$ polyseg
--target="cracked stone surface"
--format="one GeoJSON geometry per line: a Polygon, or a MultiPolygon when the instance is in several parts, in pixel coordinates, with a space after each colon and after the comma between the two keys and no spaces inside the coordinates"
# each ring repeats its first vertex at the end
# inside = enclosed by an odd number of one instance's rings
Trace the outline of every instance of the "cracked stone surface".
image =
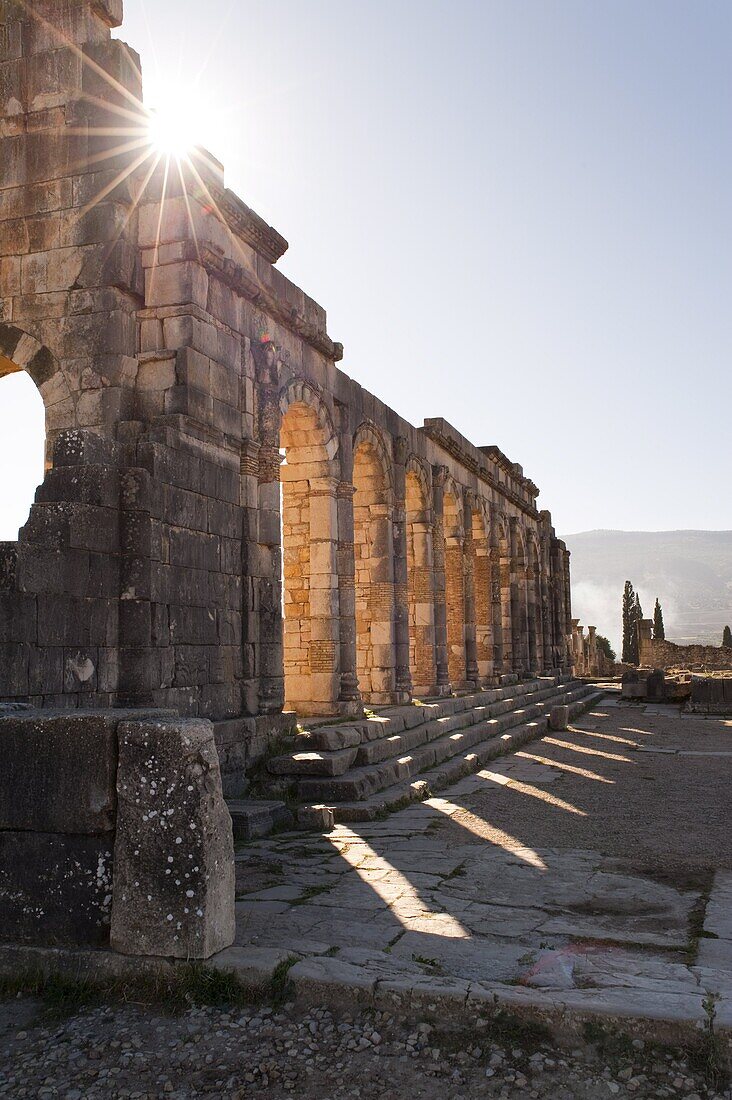
{"type": "Polygon", "coordinates": [[[612,695],[566,731],[550,734],[431,799],[376,822],[339,828],[328,835],[283,834],[241,846],[237,852],[237,947],[277,948],[302,958],[292,973],[327,981],[356,981],[372,991],[389,982],[415,989],[442,985],[480,998],[501,987],[519,1003],[523,998],[660,1019],[703,1019],[702,1000],[709,989],[717,996],[718,1022],[732,1024],[732,836],[729,826],[729,792],[732,775],[732,722],[682,715],[677,708],[623,703],[612,695]]]}

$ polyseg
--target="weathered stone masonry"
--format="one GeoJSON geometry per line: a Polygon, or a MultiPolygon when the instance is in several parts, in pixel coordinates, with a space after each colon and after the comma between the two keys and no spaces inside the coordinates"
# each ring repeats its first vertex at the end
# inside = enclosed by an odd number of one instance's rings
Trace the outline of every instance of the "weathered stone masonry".
{"type": "Polygon", "coordinates": [[[122,22],[122,0],[33,0],[0,0],[0,401],[5,374],[27,371],[46,407],[46,473],[17,542],[0,544],[0,921],[4,937],[50,943],[108,943],[125,952],[204,958],[231,942],[234,934],[233,846],[223,794],[239,794],[244,774],[292,720],[284,708],[306,715],[359,714],[363,707],[495,685],[503,675],[570,670],[569,556],[537,502],[538,488],[496,447],[476,448],[441,418],[416,429],[337,368],[343,349],[327,335],[325,312],[274,267],[288,243],[224,186],[221,166],[199,150],[189,163],[161,163],[146,139],[139,58],[109,31],[122,22]]]}
{"type": "Polygon", "coordinates": [[[288,245],[223,185],[222,171],[211,158],[195,157],[196,170],[156,167],[143,147],[112,154],[121,115],[142,97],[138,57],[108,32],[122,20],[120,0],[41,0],[32,19],[18,2],[0,2],[0,92],[2,102],[0,375],[26,369],[38,386],[46,407],[48,470],[19,541],[0,550],[0,698],[48,707],[167,707],[220,721],[279,714],[285,705],[304,714],[355,713],[359,707],[492,684],[500,674],[569,668],[569,554],[554,534],[549,513],[536,510],[537,487],[497,447],[474,447],[441,418],[416,429],[337,368],[343,350],[327,335],[325,312],[273,266],[288,245]]]}

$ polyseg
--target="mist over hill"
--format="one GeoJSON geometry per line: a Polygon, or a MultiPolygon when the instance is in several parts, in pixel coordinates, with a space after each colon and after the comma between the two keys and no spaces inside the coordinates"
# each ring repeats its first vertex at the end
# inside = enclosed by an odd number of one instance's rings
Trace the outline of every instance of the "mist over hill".
{"type": "Polygon", "coordinates": [[[694,531],[634,532],[598,530],[563,536],[571,553],[573,616],[586,625],[596,625],[599,633],[606,635],[619,653],[622,633],[621,607],[624,582],[629,578],[639,592],[645,618],[651,618],[656,595],[662,603],[667,639],[681,644],[702,643],[720,645],[724,624],[732,624],[732,531],[694,531]]]}

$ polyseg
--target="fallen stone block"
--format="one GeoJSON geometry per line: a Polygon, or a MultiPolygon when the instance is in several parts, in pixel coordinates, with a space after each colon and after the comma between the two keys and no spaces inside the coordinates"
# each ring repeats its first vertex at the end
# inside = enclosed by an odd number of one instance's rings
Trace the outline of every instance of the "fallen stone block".
{"type": "Polygon", "coordinates": [[[569,723],[570,715],[568,705],[558,705],[552,707],[550,712],[549,721],[550,728],[554,731],[566,730],[569,723]]]}
{"type": "Polygon", "coordinates": [[[334,810],[324,805],[313,805],[311,806],[301,806],[298,810],[297,819],[299,827],[306,830],[326,833],[332,831],[335,827],[334,810]]]}
{"type": "Polygon", "coordinates": [[[127,722],[119,728],[118,807],[111,936],[111,947],[125,954],[157,955],[198,959],[206,958],[234,943],[235,930],[234,854],[231,819],[223,797],[212,723],[197,719],[127,722]]]}

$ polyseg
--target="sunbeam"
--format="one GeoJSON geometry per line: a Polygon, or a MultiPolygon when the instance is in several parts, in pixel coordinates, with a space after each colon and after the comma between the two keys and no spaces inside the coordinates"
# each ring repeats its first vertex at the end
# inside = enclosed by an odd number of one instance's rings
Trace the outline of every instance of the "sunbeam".
{"type": "Polygon", "coordinates": [[[567,750],[585,755],[595,756],[610,760],[632,763],[633,761],[627,756],[605,752],[585,746],[581,746],[555,738],[548,736],[542,739],[545,744],[550,744],[567,750]]]}
{"type": "Polygon", "coordinates": [[[611,785],[615,785],[615,780],[610,779],[587,769],[561,762],[545,757],[525,752],[519,752],[517,755],[521,757],[547,766],[553,768],[573,774],[595,781],[611,785]]]}
{"type": "Polygon", "coordinates": [[[499,785],[505,786],[573,814],[580,816],[587,816],[586,812],[548,792],[539,789],[527,783],[514,779],[510,776],[486,770],[482,770],[477,773],[480,778],[488,780],[499,785]]]}
{"type": "Polygon", "coordinates": [[[457,824],[481,839],[488,841],[533,867],[546,872],[547,866],[538,853],[514,837],[464,808],[443,798],[427,799],[425,805],[449,817],[459,814],[457,824]]]}
{"type": "MultiPolygon", "coordinates": [[[[388,904],[391,912],[407,930],[413,921],[431,915],[434,911],[430,910],[405,874],[396,869],[390,862],[380,855],[355,831],[342,827],[336,835],[327,837],[341,856],[373,891],[388,904]],[[361,866],[365,858],[370,862],[367,870],[361,866]],[[395,887],[399,894],[395,898],[395,887]]],[[[440,935],[453,939],[470,939],[470,933],[454,917],[440,911],[440,935]]]]}

